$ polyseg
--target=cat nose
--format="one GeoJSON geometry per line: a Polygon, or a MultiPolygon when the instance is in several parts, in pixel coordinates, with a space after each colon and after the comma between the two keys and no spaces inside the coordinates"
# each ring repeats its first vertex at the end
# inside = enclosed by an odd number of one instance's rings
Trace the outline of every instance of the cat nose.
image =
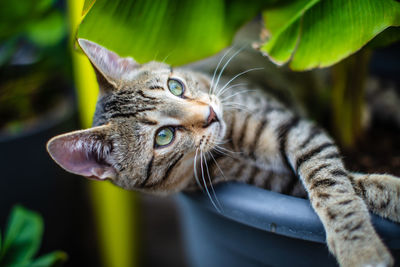
{"type": "Polygon", "coordinates": [[[214,122],[218,122],[219,120],[214,110],[210,105],[209,108],[209,114],[205,123],[203,127],[205,128],[212,124],[214,122]]]}

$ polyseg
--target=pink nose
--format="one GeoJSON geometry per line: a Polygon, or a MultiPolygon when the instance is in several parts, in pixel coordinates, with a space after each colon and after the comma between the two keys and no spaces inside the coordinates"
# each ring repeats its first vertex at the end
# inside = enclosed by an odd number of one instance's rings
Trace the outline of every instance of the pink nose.
{"type": "Polygon", "coordinates": [[[208,127],[210,125],[214,122],[218,122],[219,121],[217,116],[215,112],[211,106],[209,108],[209,113],[206,123],[204,124],[204,128],[208,127]]]}

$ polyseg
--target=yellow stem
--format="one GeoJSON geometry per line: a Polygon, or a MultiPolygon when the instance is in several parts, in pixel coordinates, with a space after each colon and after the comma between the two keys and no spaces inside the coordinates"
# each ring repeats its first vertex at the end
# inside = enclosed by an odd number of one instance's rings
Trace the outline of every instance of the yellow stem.
{"type": "MultiPolygon", "coordinates": [[[[137,212],[137,205],[136,196],[134,193],[120,189],[107,182],[92,182],[90,185],[90,190],[97,229],[100,244],[93,244],[93,246],[99,245],[102,265],[106,267],[128,267],[137,266],[137,222],[136,218],[137,212]]],[[[69,24],[71,31],[70,38],[73,68],[74,75],[78,98],[78,106],[80,113],[81,122],[85,128],[91,127],[92,118],[98,93],[98,87],[95,75],[89,61],[84,55],[74,50],[75,32],[82,18],[82,11],[84,0],[68,0],[69,24]]],[[[82,218],[82,222],[85,223],[85,218],[82,218]]]]}
{"type": "Polygon", "coordinates": [[[350,147],[354,146],[357,138],[361,135],[363,130],[362,119],[362,114],[364,107],[364,92],[367,73],[369,56],[370,54],[368,50],[364,49],[354,55],[346,59],[332,67],[333,86],[332,95],[333,125],[334,131],[339,142],[345,147],[350,147]]]}

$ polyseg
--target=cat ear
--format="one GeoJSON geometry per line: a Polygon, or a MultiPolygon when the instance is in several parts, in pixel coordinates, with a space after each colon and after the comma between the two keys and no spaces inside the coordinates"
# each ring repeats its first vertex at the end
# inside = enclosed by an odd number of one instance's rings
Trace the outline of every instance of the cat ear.
{"type": "Polygon", "coordinates": [[[111,142],[107,141],[104,132],[108,126],[104,124],[103,126],[95,127],[90,129],[77,131],[57,136],[51,139],[47,144],[47,150],[55,162],[69,172],[79,175],[102,180],[109,178],[114,179],[116,176],[116,172],[110,163],[110,156],[112,149],[111,142]]]}
{"type": "Polygon", "coordinates": [[[117,87],[121,80],[125,77],[129,76],[129,72],[130,73],[139,67],[139,64],[135,62],[132,58],[127,57],[123,58],[111,51],[100,45],[88,40],[79,38],[78,41],[79,45],[88,57],[95,69],[97,78],[100,86],[104,85],[104,81],[110,83],[113,87],[117,87]]]}

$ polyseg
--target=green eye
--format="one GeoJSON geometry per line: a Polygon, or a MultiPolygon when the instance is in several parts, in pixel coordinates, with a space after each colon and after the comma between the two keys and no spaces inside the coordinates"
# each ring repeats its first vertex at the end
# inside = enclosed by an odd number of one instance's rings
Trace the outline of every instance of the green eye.
{"type": "Polygon", "coordinates": [[[184,87],[182,83],[178,80],[174,79],[169,79],[168,82],[168,87],[171,93],[175,95],[176,96],[182,96],[184,92],[184,87]]]}
{"type": "Polygon", "coordinates": [[[165,146],[169,144],[173,141],[174,137],[174,129],[171,127],[164,127],[166,128],[161,128],[157,133],[155,139],[155,145],[156,147],[165,146]]]}

